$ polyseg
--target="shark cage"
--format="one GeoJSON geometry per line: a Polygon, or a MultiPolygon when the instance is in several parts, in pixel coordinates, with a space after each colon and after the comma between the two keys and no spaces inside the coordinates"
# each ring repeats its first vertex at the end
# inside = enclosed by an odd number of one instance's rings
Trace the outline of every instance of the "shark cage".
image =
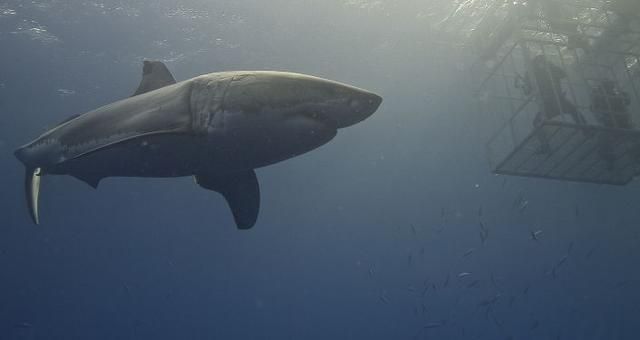
{"type": "Polygon", "coordinates": [[[474,20],[466,21],[466,41],[474,56],[472,71],[477,99],[492,132],[486,146],[490,165],[495,173],[500,174],[618,185],[627,184],[640,173],[640,134],[638,116],[640,109],[640,0],[531,0],[519,2],[506,2],[502,0],[467,0],[458,6],[453,16],[473,13],[474,20]]]}

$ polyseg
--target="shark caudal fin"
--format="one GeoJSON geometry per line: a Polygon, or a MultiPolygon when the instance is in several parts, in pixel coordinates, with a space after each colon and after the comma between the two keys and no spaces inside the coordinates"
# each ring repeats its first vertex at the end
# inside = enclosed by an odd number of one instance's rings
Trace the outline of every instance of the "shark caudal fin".
{"type": "Polygon", "coordinates": [[[148,92],[170,85],[177,83],[174,78],[164,63],[157,61],[151,61],[145,60],[143,63],[143,77],[138,87],[131,97],[148,92]]]}
{"type": "Polygon", "coordinates": [[[259,184],[254,170],[249,170],[242,172],[236,173],[224,176],[213,176],[199,175],[195,176],[196,183],[206,189],[218,192],[224,196],[233,214],[236,225],[238,229],[250,229],[255,224],[259,212],[260,200],[259,184]]]}
{"type": "Polygon", "coordinates": [[[41,178],[41,168],[27,168],[25,175],[25,191],[27,204],[30,216],[35,224],[38,225],[40,221],[39,220],[39,216],[38,207],[39,197],[41,178]]]}

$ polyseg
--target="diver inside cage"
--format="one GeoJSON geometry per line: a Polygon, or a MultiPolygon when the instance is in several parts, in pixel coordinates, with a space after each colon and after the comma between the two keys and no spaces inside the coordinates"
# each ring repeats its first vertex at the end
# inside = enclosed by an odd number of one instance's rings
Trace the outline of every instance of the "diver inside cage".
{"type": "MultiPolygon", "coordinates": [[[[616,81],[610,80],[601,80],[592,90],[590,95],[591,101],[591,110],[598,122],[603,126],[611,128],[632,129],[633,127],[632,118],[628,108],[631,102],[628,93],[620,89],[616,81]]],[[[601,157],[607,164],[608,170],[613,170],[615,159],[614,143],[618,134],[611,132],[598,135],[598,151],[601,157]]]]}
{"type": "Polygon", "coordinates": [[[629,129],[633,128],[631,113],[629,112],[628,108],[631,103],[630,98],[628,93],[620,89],[617,83],[612,80],[602,80],[592,89],[590,97],[591,101],[590,108],[596,119],[600,124],[606,127],[629,129]]]}
{"type": "MultiPolygon", "coordinates": [[[[533,127],[535,131],[546,121],[557,119],[562,119],[563,115],[569,115],[575,124],[582,125],[586,125],[586,120],[576,107],[567,97],[565,92],[562,88],[562,79],[568,78],[566,72],[560,67],[547,60],[544,55],[537,55],[532,61],[528,71],[524,77],[517,75],[515,83],[515,87],[521,89],[526,96],[533,95],[534,83],[538,93],[541,109],[536,115],[533,121],[533,127]]],[[[544,130],[540,129],[536,135],[540,144],[540,149],[535,153],[541,153],[546,154],[552,151],[550,146],[548,137],[544,130]]]]}

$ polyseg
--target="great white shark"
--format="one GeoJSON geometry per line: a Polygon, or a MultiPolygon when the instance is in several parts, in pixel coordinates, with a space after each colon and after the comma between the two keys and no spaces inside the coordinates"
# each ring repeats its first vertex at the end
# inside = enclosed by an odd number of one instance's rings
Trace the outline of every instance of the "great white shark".
{"type": "Polygon", "coordinates": [[[381,97],[369,91],[334,81],[297,73],[269,71],[238,71],[211,73],[177,82],[163,63],[158,61],[143,61],[143,78],[133,96],[70,118],[15,151],[15,155],[26,167],[25,186],[28,210],[34,223],[39,224],[38,204],[41,178],[45,175],[70,175],[97,189],[100,179],[108,177],[170,177],[193,176],[197,185],[222,194],[231,209],[237,228],[250,229],[256,222],[260,204],[260,191],[255,169],[279,162],[310,151],[328,142],[337,134],[337,130],[358,123],[373,114],[382,102],[381,97]]]}

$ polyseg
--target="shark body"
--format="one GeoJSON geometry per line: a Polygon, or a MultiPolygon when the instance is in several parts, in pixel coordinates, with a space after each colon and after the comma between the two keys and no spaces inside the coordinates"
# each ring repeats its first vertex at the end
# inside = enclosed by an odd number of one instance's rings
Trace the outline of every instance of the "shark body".
{"type": "Polygon", "coordinates": [[[337,130],[359,122],[375,113],[383,99],[371,92],[348,85],[312,76],[287,72],[263,71],[239,71],[212,73],[177,82],[163,63],[155,61],[144,61],[143,78],[133,96],[68,119],[16,151],[15,155],[26,167],[25,186],[28,208],[34,222],[39,225],[38,202],[41,177],[45,175],[71,175],[97,189],[100,179],[108,177],[170,177],[193,176],[201,187],[218,192],[227,200],[238,228],[249,229],[256,223],[260,204],[259,186],[254,169],[276,163],[310,151],[328,142],[337,134],[337,130]]]}

